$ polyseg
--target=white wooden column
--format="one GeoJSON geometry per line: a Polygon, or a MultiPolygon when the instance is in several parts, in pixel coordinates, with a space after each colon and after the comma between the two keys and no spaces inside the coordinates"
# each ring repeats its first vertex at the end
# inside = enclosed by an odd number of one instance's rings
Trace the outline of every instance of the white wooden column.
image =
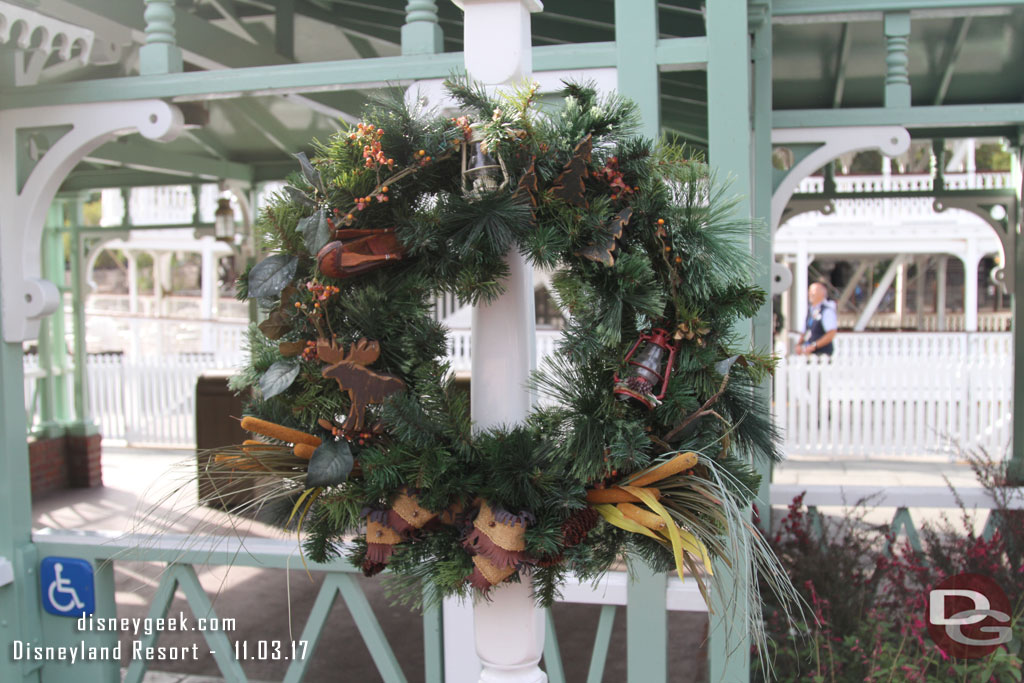
{"type": "Polygon", "coordinates": [[[805,332],[808,302],[808,272],[810,260],[805,240],[800,240],[796,259],[794,283],[795,290],[793,298],[794,302],[794,325],[790,327],[800,332],[805,332]]]}
{"type": "Polygon", "coordinates": [[[936,275],[936,331],[942,332],[946,331],[946,300],[948,256],[943,256],[938,257],[936,275]]]}
{"type": "Polygon", "coordinates": [[[213,239],[209,237],[202,237],[202,242],[200,279],[201,289],[201,319],[206,320],[213,319],[217,289],[216,268],[216,258],[212,248],[213,239]]]}
{"type": "Polygon", "coordinates": [[[978,267],[981,256],[978,251],[978,247],[974,239],[968,239],[966,254],[961,257],[964,267],[964,332],[976,332],[978,327],[978,279],[977,275],[978,267]]]}
{"type": "Polygon", "coordinates": [[[895,287],[895,314],[898,329],[903,327],[903,320],[906,308],[906,287],[908,262],[905,258],[900,264],[896,274],[895,287]]]}
{"type": "Polygon", "coordinates": [[[138,261],[136,253],[130,249],[125,251],[128,262],[127,274],[128,282],[129,306],[129,312],[134,315],[138,313],[138,261]]]}
{"type": "Polygon", "coordinates": [[[924,320],[925,288],[929,261],[927,256],[921,256],[916,259],[916,277],[915,300],[916,328],[919,332],[924,331],[924,320]]]}
{"type": "MultiPolygon", "coordinates": [[[[535,323],[532,269],[514,248],[507,256],[510,272],[504,283],[505,293],[491,304],[473,307],[472,325],[471,411],[477,431],[504,424],[509,425],[525,420],[532,401],[525,384],[535,364],[535,323]]],[[[464,649],[468,609],[450,603],[445,606],[445,666],[447,683],[467,683],[478,678],[481,683],[547,683],[547,677],[539,667],[544,641],[544,615],[534,605],[528,576],[519,584],[505,584],[490,591],[489,601],[477,601],[471,612],[478,662],[464,649]]],[[[464,12],[464,50],[467,72],[473,79],[494,88],[516,84],[532,73],[530,14],[544,9],[539,0],[455,0],[464,12]]]]}

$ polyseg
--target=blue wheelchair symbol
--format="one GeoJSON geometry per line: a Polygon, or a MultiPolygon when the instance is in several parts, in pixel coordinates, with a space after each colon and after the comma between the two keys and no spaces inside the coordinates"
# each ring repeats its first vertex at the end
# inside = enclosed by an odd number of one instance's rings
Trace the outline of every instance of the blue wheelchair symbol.
{"type": "Polygon", "coordinates": [[[94,579],[93,568],[89,562],[80,558],[57,557],[47,557],[42,560],[40,567],[40,575],[42,602],[45,610],[54,615],[76,617],[93,614],[95,610],[94,579]]]}

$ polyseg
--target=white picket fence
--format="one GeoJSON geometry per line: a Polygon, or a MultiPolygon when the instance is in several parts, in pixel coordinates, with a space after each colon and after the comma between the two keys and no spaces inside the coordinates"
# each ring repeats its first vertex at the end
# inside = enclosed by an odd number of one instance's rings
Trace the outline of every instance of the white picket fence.
{"type": "Polygon", "coordinates": [[[1003,455],[1012,433],[1012,340],[1009,333],[920,334],[850,334],[837,337],[835,356],[790,356],[782,359],[775,374],[774,407],[776,422],[783,434],[786,453],[831,456],[910,456],[943,453],[954,455],[958,449],[984,448],[997,457],[1003,455]]]}
{"type": "MultiPolygon", "coordinates": [[[[472,366],[471,353],[471,342],[472,334],[470,329],[450,329],[448,337],[448,359],[454,372],[469,372],[472,366]]],[[[540,367],[542,360],[553,353],[556,347],[558,338],[561,333],[559,330],[536,330],[536,356],[537,366],[540,367]]]]}
{"type": "MultiPolygon", "coordinates": [[[[1012,341],[1010,333],[860,333],[839,336],[835,356],[789,356],[781,359],[774,380],[774,408],[776,423],[783,432],[785,453],[830,456],[909,456],[956,452],[956,448],[984,448],[1000,456],[1011,437],[1012,341]]],[[[160,355],[90,354],[87,361],[90,409],[105,438],[123,443],[189,447],[195,445],[195,382],[204,371],[237,367],[244,361],[236,344],[224,345],[222,353],[171,353],[160,355]]],[[[471,369],[471,332],[453,329],[449,337],[449,358],[456,373],[471,369]]],[[[26,409],[31,417],[36,407],[38,363],[34,355],[24,357],[26,409]]],[[[539,330],[537,336],[537,363],[554,351],[559,331],[539,330]]]]}
{"type": "Polygon", "coordinates": [[[105,440],[122,441],[129,444],[191,447],[195,445],[196,381],[204,372],[219,369],[230,369],[236,365],[234,357],[212,354],[190,353],[164,356],[127,357],[121,354],[98,354],[89,356],[87,368],[90,410],[105,440]]]}

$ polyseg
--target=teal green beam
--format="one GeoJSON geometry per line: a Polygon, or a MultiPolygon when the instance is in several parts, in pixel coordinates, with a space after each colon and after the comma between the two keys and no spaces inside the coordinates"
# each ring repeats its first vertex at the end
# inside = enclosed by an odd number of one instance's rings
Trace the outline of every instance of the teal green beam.
{"type": "Polygon", "coordinates": [[[0,639],[4,644],[5,653],[0,658],[0,679],[6,683],[38,683],[41,664],[35,665],[12,661],[7,644],[16,639],[42,646],[35,550],[31,543],[31,505],[29,459],[26,438],[26,419],[24,407],[23,370],[23,353],[21,343],[0,342],[0,488],[0,558],[13,565],[14,581],[0,587],[0,639]]]}
{"type": "Polygon", "coordinates": [[[658,71],[656,60],[656,41],[652,38],[658,35],[658,12],[655,0],[615,0],[615,19],[618,91],[622,95],[632,99],[636,103],[641,122],[641,132],[644,136],[656,139],[660,138],[660,97],[658,71]]]}
{"type": "MultiPolygon", "coordinates": [[[[820,14],[926,10],[970,10],[972,3],[962,0],[775,0],[772,4],[772,13],[774,17],[784,17],[820,14]]],[[[997,2],[984,2],[980,6],[1017,6],[1024,5],[1024,0],[1001,0],[997,2]]]]}
{"type": "MultiPolygon", "coordinates": [[[[0,109],[154,98],[169,98],[181,101],[209,99],[228,99],[248,94],[272,95],[319,90],[359,89],[432,78],[444,78],[463,69],[464,60],[461,52],[278,65],[92,80],[0,89],[0,109]]],[[[617,64],[616,42],[534,47],[534,71],[611,67],[617,64]]],[[[702,63],[707,43],[705,38],[676,38],[659,41],[660,50],[654,49],[654,61],[663,66],[702,63]]]]}
{"type": "Polygon", "coordinates": [[[626,625],[627,651],[627,683],[658,683],[667,682],[667,661],[668,637],[666,600],[667,578],[665,573],[655,573],[641,561],[634,563],[630,581],[627,586],[626,625]]]}
{"type": "MultiPolygon", "coordinates": [[[[74,384],[73,391],[75,420],[69,432],[83,436],[97,433],[97,426],[92,422],[88,399],[86,334],[85,325],[85,294],[83,290],[84,278],[82,259],[83,250],[82,236],[77,226],[81,224],[81,216],[77,216],[71,234],[71,270],[70,274],[72,294],[74,343],[73,349],[74,359],[74,384]]],[[[81,203],[80,199],[75,202],[78,209],[81,203]]]]}
{"type": "Polygon", "coordinates": [[[910,129],[925,127],[961,127],[1007,125],[1016,125],[1024,121],[1024,103],[895,107],[795,110],[775,110],[771,119],[775,128],[790,128],[830,126],[884,125],[901,125],[910,129]]]}
{"type": "MultiPolygon", "coordinates": [[[[772,89],[772,25],[766,16],[754,31],[753,49],[753,120],[754,124],[753,159],[753,214],[759,223],[752,240],[755,263],[754,282],[768,294],[766,304],[759,310],[753,321],[753,347],[768,354],[773,350],[772,289],[771,267],[774,261],[770,217],[772,190],[772,160],[771,127],[772,89]]],[[[772,477],[772,465],[769,461],[759,460],[753,464],[761,476],[757,503],[762,531],[769,532],[771,525],[770,485],[772,477]]],[[[772,392],[771,378],[767,378],[756,390],[758,402],[766,412],[771,412],[772,392]]]]}
{"type": "MultiPolygon", "coordinates": [[[[1024,486],[1024,351],[1024,325],[1021,318],[1021,307],[1024,300],[1024,240],[1019,237],[1015,242],[1015,258],[1013,266],[1015,270],[1015,286],[1012,302],[1012,326],[1015,352],[1013,367],[1013,432],[1012,451],[1007,473],[1008,483],[1015,486],[1024,486]]],[[[1014,152],[1021,161],[1021,151],[1018,147],[1014,152]]]]}
{"type": "Polygon", "coordinates": [[[295,16],[294,0],[277,0],[275,10],[275,21],[274,25],[275,47],[278,54],[289,60],[294,60],[295,16]]]}
{"type": "MultiPolygon", "coordinates": [[[[717,0],[707,3],[707,31],[709,46],[707,69],[709,160],[720,182],[730,182],[729,191],[739,198],[733,213],[738,220],[750,219],[752,215],[751,196],[753,185],[751,164],[753,139],[751,128],[751,103],[749,91],[751,62],[747,2],[743,0],[717,0]]],[[[709,680],[741,683],[749,680],[749,636],[746,594],[751,567],[736,557],[731,568],[719,559],[715,561],[714,570],[720,589],[711,592],[709,639],[709,680]]],[[[753,341],[751,325],[735,327],[738,348],[745,348],[753,341]]]]}
{"type": "Polygon", "coordinates": [[[150,171],[160,173],[179,173],[186,177],[198,177],[211,180],[230,179],[251,183],[253,178],[253,168],[246,164],[168,151],[162,145],[139,142],[110,143],[101,147],[88,155],[89,160],[112,162],[135,170],[150,171]]]}

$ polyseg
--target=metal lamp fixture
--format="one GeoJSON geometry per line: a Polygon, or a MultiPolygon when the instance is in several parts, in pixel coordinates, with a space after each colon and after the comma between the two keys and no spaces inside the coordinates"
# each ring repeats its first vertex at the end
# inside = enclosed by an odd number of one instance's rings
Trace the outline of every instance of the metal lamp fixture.
{"type": "Polygon", "coordinates": [[[629,374],[621,379],[616,373],[614,393],[621,400],[628,401],[651,410],[664,398],[668,385],[678,347],[678,342],[673,342],[665,329],[657,328],[650,334],[641,334],[624,359],[629,368],[629,374]]]}
{"type": "Polygon", "coordinates": [[[230,197],[219,197],[217,201],[218,205],[214,215],[214,232],[216,240],[234,243],[236,240],[237,228],[231,203],[230,197]]]}

